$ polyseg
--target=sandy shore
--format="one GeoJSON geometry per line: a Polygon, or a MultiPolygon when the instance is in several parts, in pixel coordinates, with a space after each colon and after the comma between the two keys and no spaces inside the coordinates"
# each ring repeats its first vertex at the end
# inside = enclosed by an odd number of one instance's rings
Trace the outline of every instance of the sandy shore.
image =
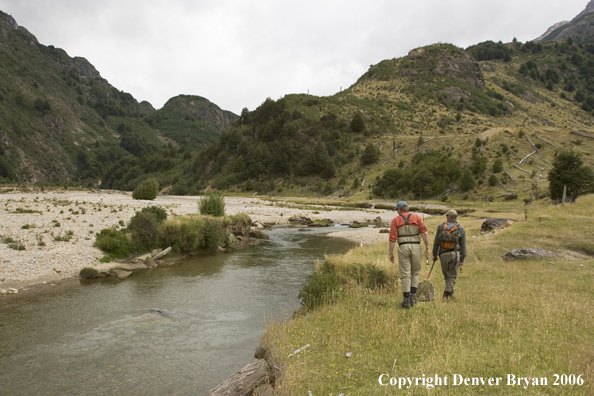
{"type": "MultiPolygon", "coordinates": [[[[115,191],[69,191],[58,191],[26,193],[15,191],[4,191],[0,196],[0,262],[0,290],[25,288],[31,285],[47,283],[52,284],[67,279],[77,278],[81,268],[95,266],[104,255],[98,248],[94,247],[95,233],[105,228],[125,226],[137,210],[147,206],[158,205],[167,210],[169,216],[197,213],[197,204],[200,198],[195,196],[160,196],[154,201],[133,200],[130,193],[115,191]],[[58,240],[70,236],[68,241],[58,240]]],[[[304,216],[313,219],[330,219],[337,223],[349,223],[353,221],[370,221],[380,217],[383,223],[389,224],[395,215],[393,211],[379,210],[327,210],[309,207],[306,211],[278,199],[273,202],[253,197],[246,198],[226,197],[226,212],[230,215],[242,212],[247,213],[253,220],[266,225],[287,224],[291,216],[304,216]]],[[[380,234],[378,229],[363,228],[331,233],[332,236],[346,238],[362,244],[372,244],[387,240],[387,234],[380,234]]]]}

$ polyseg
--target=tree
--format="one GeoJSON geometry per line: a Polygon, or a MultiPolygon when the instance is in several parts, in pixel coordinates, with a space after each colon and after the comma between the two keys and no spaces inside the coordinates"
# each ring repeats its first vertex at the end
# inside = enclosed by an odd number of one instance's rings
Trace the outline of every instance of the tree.
{"type": "Polygon", "coordinates": [[[350,122],[350,127],[353,132],[361,132],[365,131],[366,127],[365,122],[363,117],[360,113],[356,113],[353,117],[351,123],[350,122]]]}
{"type": "Polygon", "coordinates": [[[566,150],[556,153],[553,163],[553,167],[548,175],[550,193],[553,200],[560,201],[562,200],[564,186],[566,186],[566,199],[571,202],[575,200],[579,195],[590,192],[594,192],[594,171],[588,166],[583,164],[583,160],[580,154],[572,150],[566,150]]]}
{"type": "Polygon", "coordinates": [[[150,178],[142,182],[138,183],[132,194],[133,199],[144,200],[154,200],[157,196],[159,189],[159,184],[154,178],[150,178]]]}
{"type": "Polygon", "coordinates": [[[375,163],[379,160],[380,153],[378,148],[372,143],[368,143],[365,148],[364,152],[361,156],[361,161],[363,165],[367,165],[375,163]]]}
{"type": "Polygon", "coordinates": [[[503,171],[504,170],[503,165],[503,163],[501,159],[497,159],[493,164],[492,169],[493,173],[499,173],[503,171]]]}
{"type": "Polygon", "coordinates": [[[462,175],[459,181],[459,185],[461,189],[463,192],[467,192],[475,188],[476,184],[476,182],[470,170],[470,169],[467,168],[462,174],[462,175]]]}

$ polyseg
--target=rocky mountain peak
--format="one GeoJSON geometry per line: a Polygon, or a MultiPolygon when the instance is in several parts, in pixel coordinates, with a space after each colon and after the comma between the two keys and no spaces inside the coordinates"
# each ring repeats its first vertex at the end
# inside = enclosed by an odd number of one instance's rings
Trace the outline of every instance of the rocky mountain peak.
{"type": "Polygon", "coordinates": [[[577,15],[576,19],[584,15],[589,13],[594,12],[594,0],[591,0],[587,5],[583,11],[579,14],[577,15]]]}

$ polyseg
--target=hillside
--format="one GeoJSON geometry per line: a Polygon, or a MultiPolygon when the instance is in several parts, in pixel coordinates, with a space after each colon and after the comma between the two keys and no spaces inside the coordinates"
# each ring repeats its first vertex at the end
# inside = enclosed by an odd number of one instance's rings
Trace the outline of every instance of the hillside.
{"type": "Polygon", "coordinates": [[[96,185],[103,179],[109,166],[126,157],[140,158],[180,145],[184,150],[202,148],[218,139],[219,134],[238,116],[222,110],[207,100],[196,96],[181,96],[171,99],[161,110],[156,110],[147,102],[138,102],[133,96],[110,85],[86,58],[71,57],[61,49],[40,44],[34,35],[20,25],[10,16],[0,12],[0,181],[33,183],[37,182],[66,183],[96,185]]]}
{"type": "Polygon", "coordinates": [[[242,118],[221,136],[221,140],[202,154],[187,173],[201,187],[264,192],[278,194],[354,195],[366,198],[372,193],[381,198],[446,198],[452,192],[494,198],[515,192],[524,199],[545,194],[547,173],[556,150],[572,147],[585,155],[586,164],[591,165],[592,139],[571,134],[575,132],[594,137],[592,106],[594,102],[594,57],[591,45],[582,46],[569,43],[501,43],[485,42],[464,50],[448,44],[437,44],[413,50],[403,58],[386,60],[374,65],[351,87],[333,96],[288,95],[276,101],[268,99],[254,111],[243,110],[242,118]],[[463,192],[461,186],[462,176],[469,171],[475,185],[463,192]]]}

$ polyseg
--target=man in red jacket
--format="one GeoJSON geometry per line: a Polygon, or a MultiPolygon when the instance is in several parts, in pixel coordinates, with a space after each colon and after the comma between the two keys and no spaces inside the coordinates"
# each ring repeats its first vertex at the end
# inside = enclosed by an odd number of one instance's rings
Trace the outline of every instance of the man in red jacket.
{"type": "Polygon", "coordinates": [[[419,275],[421,267],[421,248],[420,243],[422,238],[426,248],[425,255],[428,261],[430,254],[428,232],[426,227],[421,217],[413,213],[409,213],[409,208],[407,202],[401,201],[397,203],[397,209],[398,215],[392,220],[389,238],[389,258],[390,262],[394,263],[394,250],[396,242],[398,242],[398,250],[399,270],[404,299],[401,305],[403,308],[408,309],[416,303],[416,294],[419,275]]]}

